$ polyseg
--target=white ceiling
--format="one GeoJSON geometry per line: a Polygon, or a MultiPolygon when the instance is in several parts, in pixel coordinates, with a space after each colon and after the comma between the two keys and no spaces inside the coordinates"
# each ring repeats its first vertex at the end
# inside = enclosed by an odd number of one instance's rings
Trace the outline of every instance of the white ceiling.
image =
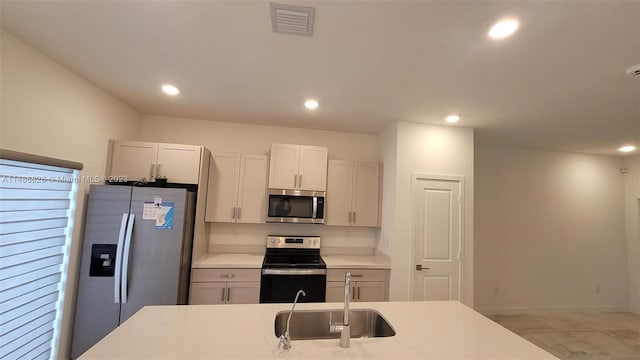
{"type": "Polygon", "coordinates": [[[268,1],[1,1],[1,27],[51,56],[144,113],[184,117],[377,134],[395,120],[442,124],[444,116],[458,112],[463,118],[458,126],[474,127],[485,138],[507,143],[558,150],[612,154],[619,145],[640,142],[640,80],[625,76],[625,68],[640,63],[640,1],[561,2],[485,1],[278,1],[316,7],[313,37],[272,33],[268,1]],[[520,17],[522,28],[511,38],[498,42],[488,40],[486,33],[493,21],[508,15],[520,17]],[[183,92],[178,98],[167,98],[158,88],[164,82],[175,83],[183,92]],[[301,104],[306,97],[318,98],[321,106],[314,112],[307,112],[301,104]]]}

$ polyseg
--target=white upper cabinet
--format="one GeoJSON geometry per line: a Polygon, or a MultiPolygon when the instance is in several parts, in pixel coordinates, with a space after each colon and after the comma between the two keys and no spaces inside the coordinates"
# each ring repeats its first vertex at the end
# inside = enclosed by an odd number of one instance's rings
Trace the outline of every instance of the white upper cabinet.
{"type": "Polygon", "coordinates": [[[328,176],[326,202],[326,225],[351,225],[351,215],[353,210],[352,206],[353,192],[353,178],[354,166],[353,161],[329,160],[328,171],[328,176]]]}
{"type": "Polygon", "coordinates": [[[237,201],[238,206],[237,219],[238,222],[252,223],[264,223],[266,220],[266,194],[268,163],[268,159],[266,155],[247,155],[241,155],[241,160],[239,186],[237,201]]]}
{"type": "Polygon", "coordinates": [[[361,226],[378,227],[379,190],[379,164],[360,162],[336,160],[329,160],[327,193],[326,225],[361,226]]]}
{"type": "Polygon", "coordinates": [[[205,220],[211,222],[229,222],[264,223],[266,218],[266,199],[267,155],[256,155],[232,153],[214,153],[210,166],[205,220]]]}
{"type": "Polygon", "coordinates": [[[235,222],[235,215],[237,203],[237,197],[239,181],[240,154],[234,153],[212,153],[213,158],[210,162],[209,179],[207,194],[207,200],[205,216],[205,221],[230,222],[235,222]]]}
{"type": "Polygon", "coordinates": [[[155,181],[156,177],[163,176],[167,178],[168,182],[179,183],[197,184],[199,179],[202,146],[152,143],[144,142],[114,140],[113,143],[109,176],[125,177],[130,181],[155,181]]]}
{"type": "Polygon", "coordinates": [[[328,149],[324,147],[309,146],[301,145],[300,148],[300,156],[298,176],[298,188],[302,190],[309,190],[326,191],[328,149]]]}
{"type": "Polygon", "coordinates": [[[297,189],[297,181],[299,161],[299,145],[279,144],[272,144],[270,156],[269,183],[269,188],[292,189],[297,189]]]}
{"type": "Polygon", "coordinates": [[[109,175],[126,177],[128,181],[135,181],[146,180],[153,181],[155,174],[155,166],[157,158],[158,148],[157,144],[153,143],[126,141],[113,141],[113,147],[111,161],[111,170],[109,175]]]}
{"type": "Polygon", "coordinates": [[[292,189],[322,191],[326,191],[327,163],[328,148],[324,147],[302,145],[280,144],[272,144],[270,157],[269,180],[269,188],[282,189],[292,189]]]}
{"type": "Polygon", "coordinates": [[[199,175],[201,152],[201,146],[169,144],[159,143],[158,146],[158,152],[156,176],[163,176],[167,178],[169,182],[178,183],[182,183],[197,184],[199,175]]]}
{"type": "Polygon", "coordinates": [[[370,226],[375,227],[379,226],[379,163],[372,163],[354,162],[355,169],[354,190],[352,224],[358,226],[370,226]]]}

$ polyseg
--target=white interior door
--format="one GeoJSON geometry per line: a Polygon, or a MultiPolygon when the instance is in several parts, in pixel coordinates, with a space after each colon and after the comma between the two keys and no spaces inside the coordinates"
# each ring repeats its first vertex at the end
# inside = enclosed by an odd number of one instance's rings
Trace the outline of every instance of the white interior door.
{"type": "Polygon", "coordinates": [[[461,284],[460,254],[462,205],[461,180],[441,180],[415,176],[412,180],[412,226],[411,233],[414,253],[413,273],[414,271],[413,294],[414,300],[459,300],[461,284]]]}

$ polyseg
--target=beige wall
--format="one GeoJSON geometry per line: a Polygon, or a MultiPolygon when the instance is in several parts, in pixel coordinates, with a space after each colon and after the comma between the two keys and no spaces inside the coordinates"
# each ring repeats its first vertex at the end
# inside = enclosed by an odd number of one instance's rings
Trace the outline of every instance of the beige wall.
{"type": "MultiPolygon", "coordinates": [[[[398,123],[394,123],[379,134],[379,157],[383,167],[382,180],[382,194],[381,227],[379,241],[377,249],[380,252],[388,256],[390,255],[390,241],[394,238],[395,232],[395,227],[396,179],[397,165],[398,123]]],[[[393,259],[390,259],[392,264],[393,269],[393,259]]]]}
{"type": "Polygon", "coordinates": [[[627,259],[624,228],[623,177],[620,171],[621,159],[617,157],[555,152],[494,145],[477,138],[475,156],[476,179],[475,204],[475,283],[476,309],[485,313],[521,312],[536,309],[561,308],[582,309],[586,308],[627,309],[629,302],[627,284],[627,259]]]}
{"type": "Polygon", "coordinates": [[[624,195],[625,199],[625,212],[627,251],[628,267],[629,299],[631,311],[640,314],[640,155],[633,157],[626,157],[623,161],[624,166],[629,171],[624,175],[625,187],[624,195]]]}
{"type": "MultiPolygon", "coordinates": [[[[378,138],[374,135],[369,135],[295,128],[246,124],[190,119],[153,116],[143,116],[139,140],[149,141],[203,145],[212,151],[264,154],[270,151],[271,143],[287,143],[324,146],[329,147],[329,158],[378,162],[378,138]]],[[[322,237],[324,254],[335,253],[344,253],[368,255],[373,254],[378,238],[378,228],[365,228],[325,226],[297,224],[293,225],[271,224],[237,224],[211,223],[209,227],[209,252],[247,251],[252,252],[264,252],[266,235],[271,234],[294,235],[314,235],[322,237]]]]}
{"type": "Polygon", "coordinates": [[[464,218],[463,229],[464,234],[462,271],[463,283],[460,300],[473,307],[473,192],[473,164],[474,138],[473,129],[450,126],[440,126],[403,122],[399,122],[381,134],[382,147],[381,158],[384,162],[390,160],[391,164],[383,164],[385,170],[384,179],[395,173],[395,179],[384,185],[384,191],[394,191],[394,194],[384,194],[385,198],[394,202],[385,206],[392,206],[391,210],[385,209],[382,220],[381,239],[379,248],[390,256],[392,263],[390,282],[390,300],[411,300],[413,270],[411,266],[413,260],[410,225],[411,211],[410,187],[412,174],[450,175],[463,177],[465,182],[464,218]]]}
{"type": "MultiPolygon", "coordinates": [[[[0,41],[1,51],[0,90],[0,147],[19,151],[81,162],[85,165],[81,175],[104,175],[108,139],[136,137],[138,133],[139,115],[135,110],[3,30],[0,41]]],[[[60,339],[60,358],[67,358],[71,339],[78,265],[81,255],[81,241],[82,221],[87,183],[80,183],[74,231],[70,252],[69,272],[60,339]]]]}
{"type": "Polygon", "coordinates": [[[329,147],[329,157],[336,159],[370,161],[378,161],[378,144],[377,136],[370,135],[296,128],[236,123],[145,115],[142,120],[139,140],[203,145],[213,151],[264,154],[270,151],[271,143],[280,143],[325,146],[329,147]]]}

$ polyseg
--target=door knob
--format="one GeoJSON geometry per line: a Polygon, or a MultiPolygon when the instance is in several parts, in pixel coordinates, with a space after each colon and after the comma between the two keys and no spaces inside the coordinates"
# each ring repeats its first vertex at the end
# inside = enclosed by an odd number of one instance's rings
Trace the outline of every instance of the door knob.
{"type": "Polygon", "coordinates": [[[417,271],[424,270],[428,270],[431,268],[425,267],[421,266],[423,265],[418,264],[417,266],[416,264],[416,269],[417,271]]]}

